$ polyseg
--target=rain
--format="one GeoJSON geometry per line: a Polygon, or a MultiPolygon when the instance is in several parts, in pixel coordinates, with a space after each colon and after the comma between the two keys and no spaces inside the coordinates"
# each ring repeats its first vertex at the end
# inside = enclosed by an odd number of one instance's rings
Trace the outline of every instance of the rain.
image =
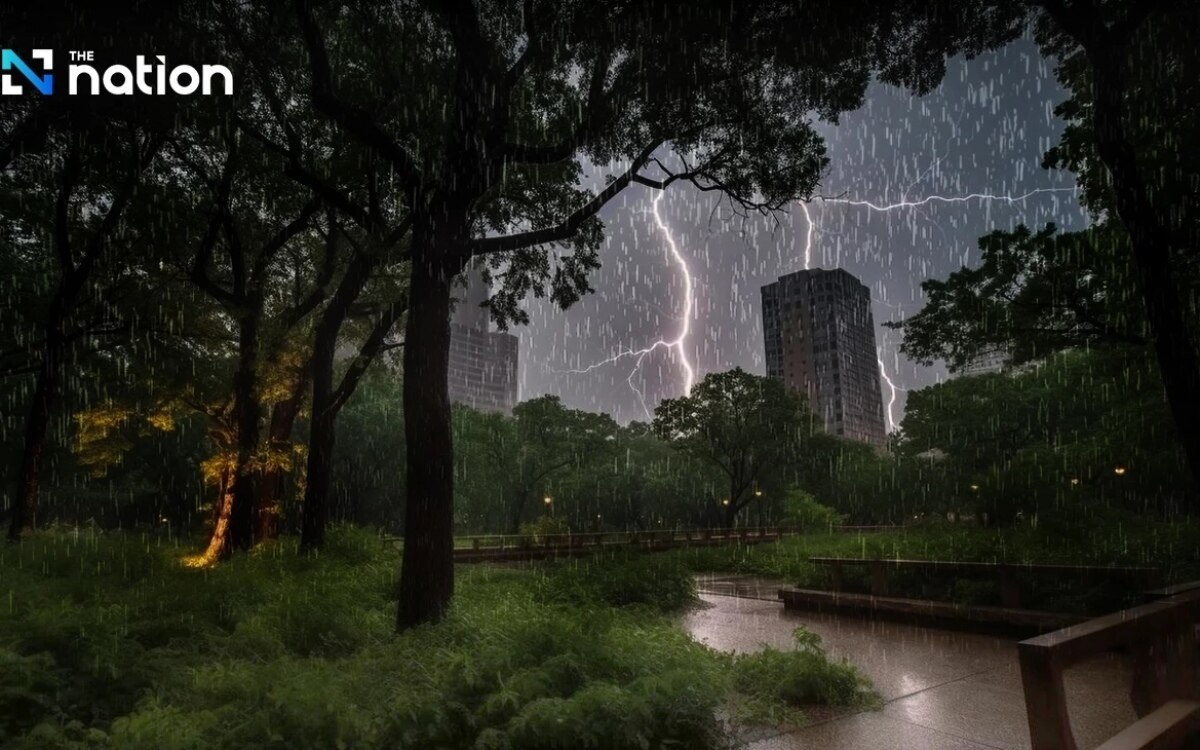
{"type": "Polygon", "coordinates": [[[289,0],[136,0],[123,6],[51,0],[0,13],[0,610],[0,746],[30,750],[371,749],[1036,750],[1187,748],[1200,741],[1200,264],[1199,7],[1128,0],[747,0],[289,0]]]}

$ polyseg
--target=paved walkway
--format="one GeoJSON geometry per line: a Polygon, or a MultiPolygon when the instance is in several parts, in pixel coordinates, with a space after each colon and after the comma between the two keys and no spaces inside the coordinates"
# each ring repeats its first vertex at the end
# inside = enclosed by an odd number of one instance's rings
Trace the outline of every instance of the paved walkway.
{"type": "MultiPolygon", "coordinates": [[[[831,656],[847,659],[871,679],[885,703],[881,710],[854,713],[752,742],[749,750],[1024,750],[1030,747],[1016,651],[1016,640],[843,616],[785,611],[774,595],[782,582],[736,577],[701,579],[702,598],[706,606],[688,613],[683,624],[695,638],[715,648],[735,652],[753,651],[767,644],[780,648],[791,648],[793,630],[801,624],[819,634],[831,656]]],[[[1067,670],[1066,683],[1073,727],[1081,749],[1095,747],[1136,719],[1128,698],[1130,675],[1125,659],[1107,655],[1067,670]]]]}

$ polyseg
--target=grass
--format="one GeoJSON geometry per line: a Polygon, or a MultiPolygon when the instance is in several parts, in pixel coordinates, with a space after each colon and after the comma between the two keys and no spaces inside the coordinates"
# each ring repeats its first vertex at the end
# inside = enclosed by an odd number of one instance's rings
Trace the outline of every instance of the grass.
{"type": "Polygon", "coordinates": [[[211,569],[187,569],[179,561],[193,550],[153,536],[46,531],[0,551],[0,746],[23,749],[198,750],[202,748],[525,748],[720,748],[730,743],[730,728],[719,716],[735,716],[744,721],[795,721],[808,704],[863,705],[873,698],[855,669],[830,661],[810,638],[794,652],[769,651],[750,656],[721,655],[691,640],[678,625],[676,614],[695,600],[689,569],[668,555],[618,556],[524,570],[460,566],[454,607],[445,623],[395,635],[392,629],[398,554],[369,531],[343,527],[334,533],[320,558],[301,557],[290,543],[279,543],[211,569]]]}

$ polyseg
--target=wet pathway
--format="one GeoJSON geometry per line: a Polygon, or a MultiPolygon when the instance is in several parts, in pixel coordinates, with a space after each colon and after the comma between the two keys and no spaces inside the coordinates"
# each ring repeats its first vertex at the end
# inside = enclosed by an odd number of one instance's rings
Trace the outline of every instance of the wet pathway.
{"type": "MultiPolygon", "coordinates": [[[[1022,750],[1030,747],[1014,639],[944,630],[844,616],[785,611],[774,595],[782,582],[735,577],[701,579],[703,606],[686,615],[683,625],[697,639],[717,649],[744,652],[770,645],[783,649],[791,647],[793,630],[801,624],[819,635],[832,657],[847,659],[871,679],[886,704],[879,710],[854,713],[752,742],[750,750],[1022,750]]],[[[1068,669],[1066,683],[1073,727],[1081,749],[1094,747],[1136,719],[1128,698],[1131,673],[1123,657],[1105,656],[1068,669]]]]}

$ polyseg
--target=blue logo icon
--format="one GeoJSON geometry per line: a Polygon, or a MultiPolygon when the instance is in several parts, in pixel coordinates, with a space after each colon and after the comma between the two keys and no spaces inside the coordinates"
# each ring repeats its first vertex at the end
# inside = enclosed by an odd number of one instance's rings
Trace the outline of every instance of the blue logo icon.
{"type": "MultiPolygon", "coordinates": [[[[13,70],[19,73],[43,95],[51,95],[53,91],[53,74],[46,72],[39,76],[31,68],[17,53],[9,49],[3,49],[0,53],[0,76],[0,95],[20,95],[24,93],[23,87],[13,81],[14,76],[13,70]]],[[[48,49],[36,49],[31,51],[30,58],[39,61],[44,72],[53,69],[53,51],[48,49]]]]}

